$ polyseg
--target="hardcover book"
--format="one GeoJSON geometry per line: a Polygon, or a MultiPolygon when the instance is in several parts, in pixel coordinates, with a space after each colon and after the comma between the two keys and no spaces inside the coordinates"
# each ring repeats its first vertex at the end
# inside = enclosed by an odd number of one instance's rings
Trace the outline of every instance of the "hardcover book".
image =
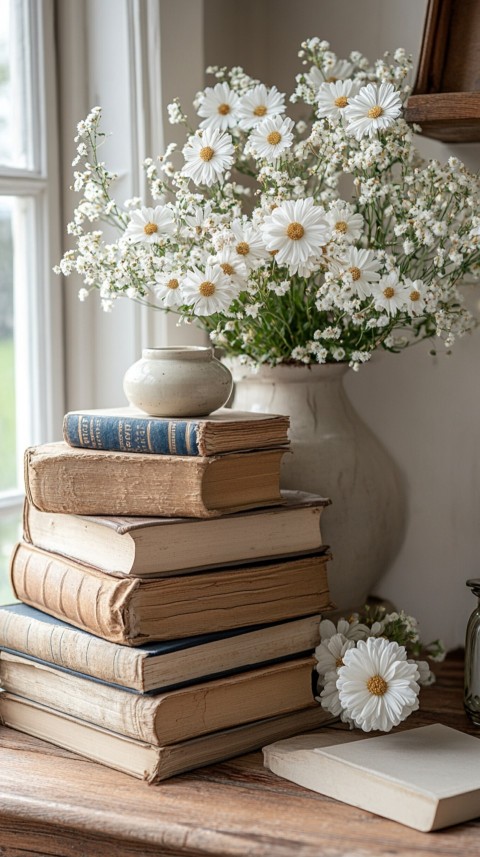
{"type": "Polygon", "coordinates": [[[115,576],[20,542],[14,550],[11,562],[11,578],[14,594],[19,600],[112,642],[135,646],[156,640],[166,640],[264,623],[271,623],[324,611],[330,607],[326,567],[328,555],[316,554],[272,562],[266,562],[223,570],[200,572],[186,576],[142,580],[115,576]]]}
{"type": "Polygon", "coordinates": [[[62,442],[27,448],[25,455],[25,485],[28,501],[41,511],[85,515],[195,517],[199,518],[212,517],[245,509],[280,504],[280,465],[285,449],[272,449],[254,452],[232,453],[217,456],[199,457],[134,454],[73,448],[62,442]]]}
{"type": "Polygon", "coordinates": [[[0,694],[0,722],[15,729],[76,753],[82,756],[138,778],[153,783],[202,766],[222,761],[237,755],[256,750],[268,741],[276,741],[302,731],[312,730],[332,721],[331,716],[318,705],[283,715],[220,731],[164,747],[158,747],[126,737],[20,697],[5,692],[0,694]]]}
{"type": "Polygon", "coordinates": [[[0,606],[0,648],[13,654],[20,654],[66,672],[129,690],[147,694],[171,689],[261,666],[265,666],[291,657],[310,654],[319,642],[319,614],[272,625],[262,625],[143,645],[135,648],[120,645],[103,640],[25,604],[0,606]]]}
{"type": "Polygon", "coordinates": [[[317,705],[314,700],[312,686],[313,658],[295,659],[278,664],[152,696],[143,696],[60,671],[31,660],[0,652],[0,687],[9,692],[126,736],[159,746],[175,743],[215,731],[317,705]]]}
{"type": "Polygon", "coordinates": [[[439,723],[427,726],[366,738],[360,733],[337,733],[337,737],[317,735],[304,735],[264,747],[265,765],[276,774],[312,790],[425,832],[466,821],[480,815],[480,740],[439,723]]]}
{"type": "Polygon", "coordinates": [[[70,557],[108,572],[128,574],[138,577],[172,575],[218,566],[311,552],[321,549],[320,517],[329,500],[305,492],[282,491],[284,505],[209,519],[175,518],[91,517],[41,512],[26,500],[24,510],[24,539],[37,547],[70,557]],[[203,547],[199,554],[199,543],[203,547]]]}
{"type": "Polygon", "coordinates": [[[131,407],[71,412],[65,415],[63,426],[64,440],[73,447],[153,454],[192,456],[208,456],[222,453],[283,446],[288,444],[289,417],[284,416],[235,411],[231,409],[223,408],[205,417],[193,417],[189,419],[166,418],[149,416],[131,407]]]}

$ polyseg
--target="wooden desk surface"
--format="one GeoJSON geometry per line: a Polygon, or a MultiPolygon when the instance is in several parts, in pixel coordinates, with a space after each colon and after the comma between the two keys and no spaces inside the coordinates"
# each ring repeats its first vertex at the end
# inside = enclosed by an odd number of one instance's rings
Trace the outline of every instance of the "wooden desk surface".
{"type": "MultiPolygon", "coordinates": [[[[376,857],[448,857],[477,857],[480,853],[480,820],[426,835],[308,791],[278,778],[263,769],[260,752],[187,774],[151,787],[134,779],[89,762],[53,746],[3,727],[0,731],[0,857],[47,857],[141,857],[148,855],[218,855],[236,857],[376,857]]],[[[443,666],[436,686],[423,690],[421,710],[407,721],[409,726],[440,722],[480,736],[464,715],[462,705],[462,660],[452,655],[443,666]]]]}

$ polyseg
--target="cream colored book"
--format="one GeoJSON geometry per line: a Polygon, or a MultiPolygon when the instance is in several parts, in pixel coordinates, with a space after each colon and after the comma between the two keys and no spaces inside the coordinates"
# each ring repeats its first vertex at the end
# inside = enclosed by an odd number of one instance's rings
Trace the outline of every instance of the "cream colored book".
{"type": "Polygon", "coordinates": [[[440,724],[426,726],[367,738],[360,732],[338,732],[333,735],[303,735],[264,747],[265,766],[277,775],[317,792],[425,832],[436,830],[480,816],[480,742],[477,738],[440,724]]]}
{"type": "Polygon", "coordinates": [[[153,517],[144,518],[99,516],[94,517],[41,512],[26,500],[24,510],[24,539],[37,547],[63,555],[114,574],[128,574],[134,577],[165,576],[186,573],[190,571],[264,559],[316,551],[322,546],[320,519],[328,500],[312,494],[294,491],[281,491],[284,505],[208,519],[153,517]]]}
{"type": "Polygon", "coordinates": [[[280,465],[285,448],[226,454],[206,457],[159,455],[73,448],[62,441],[30,448],[25,451],[25,489],[29,502],[38,509],[45,512],[87,515],[130,516],[154,516],[208,518],[246,509],[281,504],[280,483],[280,465]]]}
{"type": "Polygon", "coordinates": [[[315,729],[332,721],[331,716],[318,706],[224,730],[168,746],[158,747],[120,735],[23,698],[0,691],[0,722],[17,730],[36,737],[122,772],[152,783],[201,766],[218,762],[259,748],[267,741],[277,740],[299,732],[315,729]]]}

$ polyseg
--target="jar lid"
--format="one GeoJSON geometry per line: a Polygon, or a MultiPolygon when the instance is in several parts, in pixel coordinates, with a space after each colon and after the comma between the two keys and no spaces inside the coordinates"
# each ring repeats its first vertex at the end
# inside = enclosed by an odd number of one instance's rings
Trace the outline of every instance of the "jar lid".
{"type": "Polygon", "coordinates": [[[466,585],[471,588],[473,593],[477,596],[480,597],[480,578],[476,578],[478,579],[469,579],[466,581],[466,585]]]}

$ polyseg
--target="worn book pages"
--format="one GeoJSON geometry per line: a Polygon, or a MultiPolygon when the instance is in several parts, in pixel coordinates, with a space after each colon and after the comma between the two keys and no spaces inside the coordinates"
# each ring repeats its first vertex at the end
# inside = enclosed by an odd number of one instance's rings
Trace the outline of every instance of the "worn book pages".
{"type": "Polygon", "coordinates": [[[301,736],[264,747],[265,766],[276,774],[325,795],[425,832],[438,829],[480,816],[480,741],[476,738],[441,724],[427,726],[366,738],[361,732],[339,733],[335,736],[301,736]]]}

